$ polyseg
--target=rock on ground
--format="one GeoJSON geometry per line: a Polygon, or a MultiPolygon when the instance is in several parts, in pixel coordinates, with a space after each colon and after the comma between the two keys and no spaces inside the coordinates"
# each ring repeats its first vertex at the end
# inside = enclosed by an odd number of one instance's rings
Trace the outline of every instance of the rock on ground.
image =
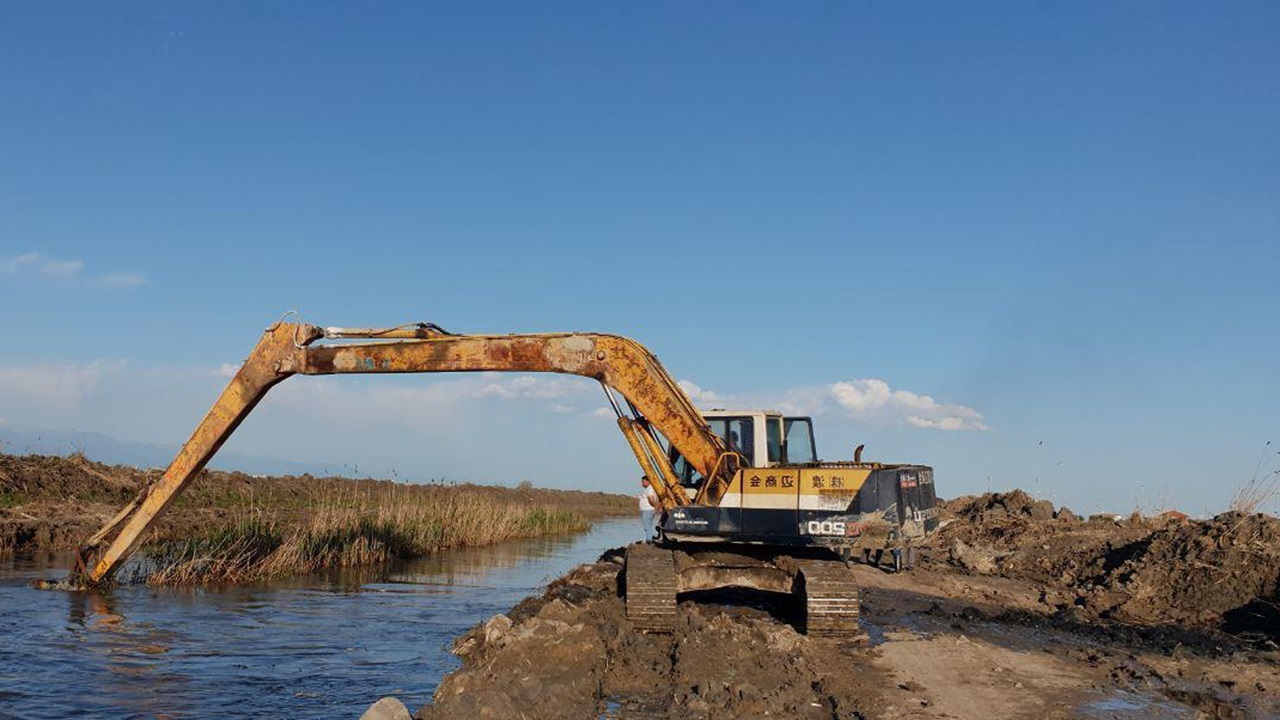
{"type": "Polygon", "coordinates": [[[401,701],[393,697],[385,697],[372,704],[362,715],[360,720],[411,720],[411,716],[408,710],[401,701]]]}

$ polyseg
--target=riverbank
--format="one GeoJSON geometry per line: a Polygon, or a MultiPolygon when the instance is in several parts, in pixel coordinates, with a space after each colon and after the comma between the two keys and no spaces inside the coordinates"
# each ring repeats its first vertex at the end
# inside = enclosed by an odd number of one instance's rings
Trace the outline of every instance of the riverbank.
{"type": "Polygon", "coordinates": [[[1280,717],[1280,654],[1273,617],[1280,590],[1280,519],[1232,512],[1203,522],[1170,517],[1084,520],[1018,493],[961,499],[944,508],[948,523],[925,550],[920,567],[901,574],[858,563],[848,569],[861,588],[865,641],[840,643],[797,633],[800,608],[793,598],[769,594],[723,592],[682,599],[672,634],[641,634],[628,623],[619,587],[623,550],[614,550],[554,581],[544,594],[525,600],[460,637],[452,647],[464,666],[446,678],[415,716],[427,720],[491,717],[558,718],[663,718],[669,720],[776,717],[845,720],[856,718],[1014,718],[1163,719],[1280,717]]]}
{"type": "MultiPolygon", "coordinates": [[[[516,488],[467,484],[408,484],[381,480],[302,476],[262,477],[233,472],[204,471],[160,520],[147,543],[152,559],[145,578],[154,583],[250,582],[334,567],[345,567],[416,556],[443,549],[476,546],[516,539],[584,530],[596,519],[634,512],[631,497],[607,493],[538,489],[524,483],[516,488]]],[[[59,553],[75,548],[157,476],[160,471],[99,464],[76,454],[69,457],[0,455],[0,557],[59,553]]]]}

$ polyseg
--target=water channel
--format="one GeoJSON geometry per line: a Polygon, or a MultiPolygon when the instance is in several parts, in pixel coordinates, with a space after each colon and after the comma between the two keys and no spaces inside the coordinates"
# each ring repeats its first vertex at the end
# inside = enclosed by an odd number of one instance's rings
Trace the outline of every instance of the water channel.
{"type": "Polygon", "coordinates": [[[33,590],[32,579],[63,577],[66,564],[10,560],[0,565],[0,720],[48,718],[357,718],[370,703],[384,695],[398,695],[412,711],[426,702],[443,676],[458,666],[448,648],[453,639],[477,623],[507,609],[577,564],[595,559],[602,551],[639,539],[640,526],[633,518],[598,523],[589,533],[447,552],[382,568],[314,575],[270,585],[208,589],[117,588],[105,594],[33,590]]]}

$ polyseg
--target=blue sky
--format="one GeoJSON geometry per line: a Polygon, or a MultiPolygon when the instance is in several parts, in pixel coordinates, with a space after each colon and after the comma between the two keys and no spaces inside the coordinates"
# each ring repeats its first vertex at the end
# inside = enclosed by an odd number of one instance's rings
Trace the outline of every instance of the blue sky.
{"type": "MultiPolygon", "coordinates": [[[[264,326],[292,308],[321,325],[375,325],[427,319],[460,332],[592,330],[629,334],[650,346],[676,376],[714,394],[705,400],[797,406],[817,414],[820,455],[842,459],[863,441],[873,459],[933,463],[943,495],[1021,486],[1084,510],[1176,505],[1198,513],[1222,508],[1259,463],[1274,470],[1280,401],[1280,131],[1280,9],[1273,3],[1195,3],[920,5],[679,3],[280,4],[63,5],[9,4],[0,23],[0,296],[7,332],[0,349],[0,418],[10,424],[100,431],[127,441],[168,443],[184,439],[264,326]]],[[[586,380],[475,377],[294,379],[276,391],[227,447],[250,453],[360,467],[362,472],[630,490],[636,470],[614,427],[594,414],[604,401],[586,380]]]]}

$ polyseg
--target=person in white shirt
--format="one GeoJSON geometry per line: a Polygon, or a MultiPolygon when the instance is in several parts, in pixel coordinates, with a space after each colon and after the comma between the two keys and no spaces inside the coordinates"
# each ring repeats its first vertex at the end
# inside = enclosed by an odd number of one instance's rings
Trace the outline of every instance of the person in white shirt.
{"type": "Polygon", "coordinates": [[[653,489],[647,477],[641,477],[641,483],[642,489],[638,495],[640,521],[644,534],[645,543],[651,541],[655,533],[655,514],[660,505],[656,493],[653,489]]]}

